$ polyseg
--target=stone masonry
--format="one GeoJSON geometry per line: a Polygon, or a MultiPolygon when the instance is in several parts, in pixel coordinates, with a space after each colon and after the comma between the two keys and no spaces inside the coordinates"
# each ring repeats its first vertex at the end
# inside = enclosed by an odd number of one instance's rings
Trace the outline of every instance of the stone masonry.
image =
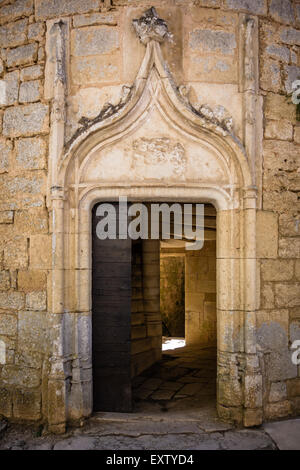
{"type": "MultiPolygon", "coordinates": [[[[52,184],[58,163],[54,163],[55,142],[61,142],[61,155],[72,151],[76,136],[81,139],[89,133],[87,121],[96,126],[99,113],[111,109],[111,123],[130,102],[124,86],[131,87],[139,71],[145,52],[145,46],[136,35],[131,23],[153,5],[166,22],[171,35],[159,46],[178,90],[193,119],[202,119],[206,124],[211,109],[224,119],[231,115],[233,140],[246,150],[249,166],[256,179],[254,240],[254,251],[240,244],[241,225],[228,235],[227,221],[238,220],[222,211],[216,224],[225,245],[217,245],[217,314],[221,322],[225,316],[229,328],[218,327],[219,411],[222,418],[251,426],[257,423],[300,413],[300,367],[291,363],[292,343],[300,338],[300,124],[296,117],[296,105],[291,102],[292,83],[300,77],[300,0],[294,0],[109,0],[3,0],[0,5],[0,357],[0,416],[16,421],[49,422],[55,432],[64,431],[66,422],[90,415],[91,408],[78,405],[79,383],[89,381],[89,361],[83,366],[89,348],[76,343],[77,331],[89,338],[89,309],[77,292],[88,287],[88,275],[78,284],[72,270],[88,270],[78,259],[75,238],[69,238],[61,255],[58,250],[61,230],[54,227],[64,203],[65,233],[76,234],[76,207],[75,169],[66,171],[65,190],[52,184]],[[257,29],[257,45],[251,48],[246,61],[258,64],[256,91],[249,85],[250,71],[242,83],[245,45],[241,39],[242,23],[257,29]],[[65,43],[64,91],[59,95],[59,81],[54,67],[55,45],[53,24],[60,22],[67,27],[62,36],[65,43]],[[248,307],[246,316],[239,302],[251,302],[241,287],[256,277],[256,308],[248,307]],[[255,260],[256,267],[245,281],[240,258],[255,260]],[[242,282],[231,289],[230,268],[242,282]],[[253,326],[249,331],[242,322],[254,315],[253,326]],[[246,345],[253,332],[256,352],[246,345]],[[249,136],[256,124],[258,128],[254,144],[249,136]],[[58,279],[65,268],[64,289],[58,279]],[[222,251],[229,238],[231,253],[222,251]],[[64,360],[60,362],[63,337],[64,360]],[[248,105],[255,94],[253,109],[248,105]],[[228,287],[218,280],[228,279],[228,287]],[[63,269],[58,265],[63,258],[65,263],[63,269]]],[[[136,157],[134,143],[157,132],[165,133],[174,148],[179,149],[181,134],[165,130],[159,121],[156,128],[147,125],[134,137],[127,136],[116,143],[113,152],[101,150],[101,158],[114,164],[111,173],[104,174],[97,155],[80,170],[83,183],[113,187],[117,180],[142,186],[145,169],[157,185],[162,188],[175,184],[179,188],[209,181],[215,176],[228,188],[222,167],[212,167],[208,147],[201,148],[201,165],[194,144],[186,144],[185,163],[161,163],[157,170],[154,162],[144,156],[145,166],[130,167],[136,157]],[[161,170],[161,179],[155,180],[161,170]]],[[[152,346],[159,357],[157,338],[161,328],[154,317],[152,346]]],[[[236,184],[240,195],[242,190],[234,176],[230,182],[234,200],[236,184]]],[[[233,203],[230,212],[242,217],[240,208],[233,203]]],[[[220,121],[214,121],[204,132],[213,132],[220,121]]],[[[215,140],[220,143],[222,131],[228,136],[228,129],[223,126],[215,140]]],[[[89,402],[88,392],[83,392],[82,403],[89,402]]],[[[81,253],[87,250],[83,234],[81,253]]],[[[253,217],[249,206],[244,217],[253,217]]],[[[75,160],[81,164],[79,150],[75,160]]],[[[211,292],[215,303],[215,286],[211,292]]]]}

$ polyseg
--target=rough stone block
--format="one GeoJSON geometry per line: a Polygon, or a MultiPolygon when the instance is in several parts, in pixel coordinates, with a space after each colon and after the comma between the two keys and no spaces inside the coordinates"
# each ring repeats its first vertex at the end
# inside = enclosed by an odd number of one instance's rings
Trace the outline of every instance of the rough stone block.
{"type": "Polygon", "coordinates": [[[88,85],[106,82],[114,84],[120,82],[120,58],[118,54],[111,54],[113,55],[87,57],[73,58],[71,62],[72,78],[73,83],[79,85],[86,84],[88,85]]]}
{"type": "Polygon", "coordinates": [[[289,63],[290,59],[290,51],[288,47],[275,45],[276,44],[270,44],[266,49],[266,53],[272,58],[281,60],[282,62],[289,63]]]}
{"type": "Polygon", "coordinates": [[[276,21],[288,24],[290,24],[294,23],[295,19],[294,10],[292,2],[289,0],[271,0],[270,6],[269,9],[270,16],[276,21]]]}
{"type": "Polygon", "coordinates": [[[275,211],[279,213],[287,212],[296,207],[298,199],[297,198],[297,194],[291,191],[285,190],[287,191],[275,191],[269,190],[268,192],[265,188],[265,192],[263,194],[263,206],[265,210],[275,211]]]}
{"type": "Polygon", "coordinates": [[[267,13],[267,7],[266,0],[225,0],[225,5],[229,8],[235,10],[244,10],[251,13],[261,15],[259,14],[263,15],[267,13]]]}
{"type": "Polygon", "coordinates": [[[272,351],[277,351],[286,349],[288,346],[288,331],[289,313],[287,309],[280,310],[273,310],[261,311],[257,313],[257,343],[261,350],[269,352],[272,351]]]}
{"type": "Polygon", "coordinates": [[[1,291],[5,291],[9,289],[10,287],[10,278],[9,271],[3,270],[1,271],[0,272],[0,289],[1,291]]]}
{"type": "Polygon", "coordinates": [[[0,308],[4,309],[15,310],[19,310],[23,308],[24,306],[24,294],[20,292],[0,292],[0,308]]]}
{"type": "Polygon", "coordinates": [[[281,89],[282,84],[281,83],[281,77],[280,64],[271,59],[265,59],[262,64],[260,80],[260,85],[262,89],[267,91],[271,91],[275,93],[279,93],[281,89]]]}
{"type": "Polygon", "coordinates": [[[300,281],[300,260],[296,260],[295,265],[295,273],[296,279],[300,281]]]}
{"type": "Polygon", "coordinates": [[[231,378],[231,381],[224,378],[219,377],[218,382],[218,400],[221,405],[226,406],[238,406],[243,404],[242,389],[241,385],[237,379],[231,378]]]}
{"type": "Polygon", "coordinates": [[[300,258],[300,238],[283,238],[279,240],[279,256],[283,258],[300,258]]]}
{"type": "MultiPolygon", "coordinates": [[[[45,182],[45,176],[43,172],[35,171],[33,176],[28,176],[24,177],[20,176],[3,178],[7,175],[0,175],[0,189],[7,193],[0,193],[0,200],[7,200],[8,197],[16,198],[24,193],[35,195],[40,194],[44,190],[45,182]]],[[[30,207],[30,203],[28,207],[25,203],[24,208],[30,207]]],[[[17,206],[11,208],[17,209],[19,207],[17,206]]],[[[33,206],[37,206],[34,203],[33,206]]],[[[37,205],[40,206],[40,204],[37,205]]]]}
{"type": "Polygon", "coordinates": [[[49,0],[36,0],[36,18],[40,19],[53,18],[57,16],[65,15],[82,13],[86,13],[90,11],[99,11],[101,0],[85,0],[83,3],[82,0],[52,0],[49,4],[49,0]]]}
{"type": "Polygon", "coordinates": [[[48,327],[47,316],[45,312],[24,311],[26,312],[19,312],[18,319],[18,347],[20,351],[29,352],[37,351],[40,352],[46,352],[48,347],[48,327]]]}
{"type": "Polygon", "coordinates": [[[286,120],[291,122],[295,124],[296,122],[296,110],[294,104],[290,102],[286,98],[286,96],[276,94],[272,93],[268,93],[265,98],[264,109],[265,117],[268,119],[278,120],[278,121],[282,120],[286,120]]]}
{"type": "Polygon", "coordinates": [[[9,21],[13,21],[17,19],[18,18],[25,16],[30,16],[33,12],[33,0],[17,0],[7,5],[2,6],[0,10],[0,23],[4,23],[9,21]]]}
{"type": "Polygon", "coordinates": [[[13,211],[0,211],[0,224],[13,224],[14,220],[14,215],[13,211]]]}
{"type": "Polygon", "coordinates": [[[16,152],[16,162],[19,167],[25,170],[42,169],[46,168],[46,145],[45,141],[41,138],[30,138],[18,139],[15,144],[16,152]]]}
{"type": "Polygon", "coordinates": [[[261,409],[246,409],[244,412],[244,416],[243,423],[245,427],[250,427],[257,426],[261,424],[263,420],[263,414],[261,409]]]}
{"type": "Polygon", "coordinates": [[[234,55],[237,46],[235,34],[234,33],[220,30],[216,31],[207,29],[196,29],[190,32],[189,41],[189,46],[191,51],[199,51],[203,53],[210,52],[223,55],[234,55]]]}
{"type": "Polygon", "coordinates": [[[295,143],[300,144],[300,127],[295,127],[294,132],[294,139],[295,143]]]}
{"type": "Polygon", "coordinates": [[[287,391],[288,397],[300,397],[300,378],[296,378],[287,381],[287,391]]]}
{"type": "Polygon", "coordinates": [[[92,55],[110,54],[116,51],[119,47],[119,39],[118,32],[115,28],[111,28],[103,26],[94,26],[82,29],[74,30],[71,37],[72,39],[72,54],[75,56],[84,56],[84,57],[92,55]]]}
{"type": "Polygon", "coordinates": [[[188,69],[186,71],[187,79],[190,80],[200,81],[212,83],[235,83],[237,80],[237,65],[236,61],[233,57],[219,56],[201,56],[194,54],[190,57],[188,69]]]}
{"type": "Polygon", "coordinates": [[[276,307],[275,306],[275,301],[274,296],[273,285],[270,283],[263,283],[261,290],[261,307],[264,308],[268,309],[276,307]]]}
{"type": "Polygon", "coordinates": [[[15,211],[14,226],[18,233],[23,233],[23,235],[29,234],[27,236],[38,233],[48,233],[48,213],[45,208],[41,208],[31,208],[27,210],[23,211],[15,211]]]}
{"type": "Polygon", "coordinates": [[[12,398],[11,391],[5,388],[0,388],[0,415],[2,415],[5,417],[10,418],[12,415],[12,398]]]}
{"type": "Polygon", "coordinates": [[[270,381],[284,381],[284,380],[297,377],[297,366],[292,363],[291,356],[291,352],[287,349],[279,351],[273,351],[268,355],[267,355],[265,360],[266,366],[266,373],[270,381]]]}
{"type": "MultiPolygon", "coordinates": [[[[0,27],[0,41],[1,47],[13,47],[21,45],[25,42],[26,38],[26,33],[28,20],[24,19],[16,22],[5,25],[0,27]]],[[[1,18],[1,13],[0,16],[1,18]]]]}
{"type": "Polygon", "coordinates": [[[35,391],[27,390],[18,390],[18,389],[14,391],[13,398],[13,412],[14,418],[23,419],[31,421],[35,421],[41,419],[41,393],[39,390],[35,391]]]}
{"type": "Polygon", "coordinates": [[[27,267],[28,261],[28,256],[27,241],[24,237],[16,236],[11,240],[7,241],[4,246],[4,264],[6,268],[13,269],[23,269],[27,267]]]}
{"type": "Polygon", "coordinates": [[[29,310],[41,311],[46,310],[47,306],[47,296],[45,291],[37,291],[35,292],[31,292],[27,294],[26,295],[26,309],[29,310]]]}
{"type": "Polygon", "coordinates": [[[30,368],[25,368],[20,369],[20,368],[14,365],[5,365],[2,369],[2,381],[4,385],[22,387],[35,388],[39,386],[41,381],[40,375],[40,371],[35,370],[30,368]]]}
{"type": "Polygon", "coordinates": [[[300,322],[298,321],[291,321],[289,331],[290,329],[290,343],[292,343],[295,341],[299,341],[300,339],[300,322]]]}
{"type": "Polygon", "coordinates": [[[254,409],[262,406],[262,376],[260,375],[246,375],[245,378],[245,407],[254,409]]]}
{"type": "Polygon", "coordinates": [[[17,318],[15,315],[11,315],[0,313],[0,335],[15,336],[17,332],[17,318]]]}
{"type": "Polygon", "coordinates": [[[45,32],[45,27],[44,23],[40,22],[36,23],[33,23],[28,26],[28,39],[32,40],[41,41],[44,36],[45,32]]]}
{"type": "Polygon", "coordinates": [[[29,81],[22,83],[20,87],[19,98],[20,103],[30,103],[35,102],[39,100],[41,95],[40,91],[41,89],[41,84],[39,80],[35,80],[33,81],[29,81]]]}
{"type": "Polygon", "coordinates": [[[7,53],[7,66],[9,67],[13,67],[25,64],[28,64],[33,63],[36,58],[37,58],[38,46],[36,43],[32,43],[27,45],[17,47],[13,49],[9,49],[7,53]]]}
{"type": "Polygon", "coordinates": [[[283,121],[267,121],[265,129],[265,138],[270,139],[287,140],[292,141],[293,139],[293,125],[289,122],[285,120],[281,120],[283,121]]]}
{"type": "Polygon", "coordinates": [[[16,104],[18,100],[19,86],[19,71],[14,71],[4,75],[3,82],[4,82],[3,91],[1,94],[0,103],[2,105],[8,106],[11,105],[16,104]]]}
{"type": "Polygon", "coordinates": [[[273,419],[277,418],[286,417],[291,414],[292,408],[291,410],[291,405],[290,401],[286,400],[285,401],[269,404],[266,406],[265,411],[265,415],[266,419],[273,419]]]}
{"type": "Polygon", "coordinates": [[[9,167],[9,163],[12,153],[12,142],[3,138],[0,137],[0,173],[2,173],[7,172],[9,167]]]}
{"type": "Polygon", "coordinates": [[[35,65],[31,66],[21,69],[21,73],[20,75],[21,81],[34,80],[39,78],[43,75],[43,71],[41,66],[39,65],[35,65]]]}
{"type": "Polygon", "coordinates": [[[292,84],[293,86],[294,81],[299,80],[300,74],[300,67],[293,65],[289,66],[287,65],[284,70],[285,70],[286,77],[285,82],[285,91],[288,93],[292,93],[293,89],[292,84]]]}
{"type": "Polygon", "coordinates": [[[262,261],[261,267],[262,279],[265,281],[290,281],[293,277],[293,272],[294,262],[289,260],[283,260],[277,259],[279,260],[266,260],[262,261]]]}
{"type": "Polygon", "coordinates": [[[83,15],[78,15],[74,16],[73,20],[73,24],[74,28],[83,27],[83,26],[100,25],[108,25],[113,26],[117,25],[118,21],[118,19],[115,13],[113,12],[109,12],[105,13],[95,13],[83,15]]]}
{"type": "Polygon", "coordinates": [[[282,30],[281,34],[281,38],[282,42],[283,42],[290,45],[296,45],[300,46],[300,31],[292,28],[286,28],[282,30]]]}
{"type": "Polygon", "coordinates": [[[300,306],[300,283],[281,284],[279,283],[275,285],[275,302],[278,307],[291,307],[300,306]]]}
{"type": "Polygon", "coordinates": [[[21,291],[26,292],[39,291],[45,289],[47,280],[47,277],[45,272],[37,270],[27,270],[25,271],[18,271],[18,289],[21,291]]]}
{"type": "Polygon", "coordinates": [[[271,384],[271,387],[269,397],[269,402],[273,403],[283,401],[287,398],[287,387],[285,382],[275,382],[271,384]]]}
{"type": "Polygon", "coordinates": [[[277,258],[278,250],[278,215],[272,212],[262,211],[257,211],[257,258],[277,258]]]}
{"type": "Polygon", "coordinates": [[[29,367],[35,369],[40,369],[42,368],[43,360],[43,353],[40,352],[27,350],[25,352],[23,349],[21,350],[16,351],[14,363],[20,367],[21,368],[25,367],[29,367]]]}
{"type": "Polygon", "coordinates": [[[51,259],[52,247],[52,243],[51,236],[47,235],[32,235],[30,238],[30,267],[33,269],[51,269],[52,263],[51,259]]]}
{"type": "Polygon", "coordinates": [[[36,103],[7,109],[4,113],[3,126],[3,135],[11,137],[15,137],[38,134],[43,133],[48,131],[49,121],[48,110],[48,106],[40,103],[36,103]]]}

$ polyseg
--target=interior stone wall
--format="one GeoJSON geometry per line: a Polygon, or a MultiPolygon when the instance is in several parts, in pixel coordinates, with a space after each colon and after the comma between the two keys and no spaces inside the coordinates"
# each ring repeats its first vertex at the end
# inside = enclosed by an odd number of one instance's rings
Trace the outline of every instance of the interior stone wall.
{"type": "Polygon", "coordinates": [[[186,341],[187,345],[212,346],[216,346],[217,342],[217,322],[216,299],[216,240],[206,240],[202,249],[198,251],[187,252],[185,259],[185,301],[186,319],[185,317],[186,341]]]}
{"type": "MultiPolygon", "coordinates": [[[[52,266],[52,207],[48,200],[47,182],[51,168],[53,147],[49,148],[50,112],[55,108],[51,89],[54,73],[51,58],[54,46],[46,35],[55,21],[63,17],[69,26],[67,33],[68,54],[65,139],[66,145],[81,126],[80,119],[95,117],[106,103],[118,104],[122,85],[131,85],[139,68],[145,48],[137,39],[131,25],[132,18],[138,18],[145,9],[154,4],[174,35],[173,41],[161,47],[176,82],[190,88],[189,99],[195,107],[204,102],[213,107],[221,105],[228,110],[233,118],[235,134],[255,158],[256,184],[258,188],[256,236],[257,240],[256,265],[257,291],[255,317],[259,363],[263,378],[262,420],[300,414],[300,381],[299,368],[291,362],[291,346],[294,340],[300,339],[300,309],[299,162],[300,128],[296,116],[296,108],[288,96],[292,90],[292,82],[300,76],[300,0],[173,0],[132,1],[122,0],[60,0],[3,0],[0,6],[0,238],[1,242],[0,257],[0,415],[16,420],[47,421],[49,410],[56,414],[56,423],[64,423],[65,384],[59,394],[49,378],[50,344],[55,343],[61,323],[61,312],[54,311],[50,277],[52,266]],[[259,58],[257,103],[262,103],[263,117],[246,107],[241,82],[241,59],[244,49],[240,39],[246,14],[254,19],[258,29],[258,50],[252,50],[259,58]],[[261,133],[255,149],[248,138],[248,129],[257,122],[261,133]],[[52,330],[49,330],[49,312],[52,312],[52,330]]],[[[64,374],[75,391],[77,386],[78,352],[74,323],[79,318],[82,325],[88,324],[86,309],[75,313],[69,306],[64,318],[64,326],[68,331],[68,370],[64,374]]],[[[225,332],[219,331],[220,361],[228,364],[234,354],[243,354],[244,346],[239,345],[230,353],[222,351],[225,332]]],[[[227,314],[236,329],[242,315],[237,310],[228,310],[227,314]]],[[[158,326],[155,318],[151,327],[154,348],[158,349],[158,326]]],[[[75,255],[69,259],[69,267],[75,264],[75,255]]],[[[220,228],[226,238],[226,230],[221,224],[220,228]]],[[[224,393],[222,399],[228,402],[228,394],[224,393]]],[[[66,251],[74,253],[72,245],[66,251]]],[[[73,196],[70,192],[70,211],[73,196]]]]}
{"type": "Polygon", "coordinates": [[[166,257],[162,252],[160,255],[160,307],[163,324],[163,332],[166,336],[179,337],[185,337],[185,256],[173,255],[169,253],[166,257]]]}

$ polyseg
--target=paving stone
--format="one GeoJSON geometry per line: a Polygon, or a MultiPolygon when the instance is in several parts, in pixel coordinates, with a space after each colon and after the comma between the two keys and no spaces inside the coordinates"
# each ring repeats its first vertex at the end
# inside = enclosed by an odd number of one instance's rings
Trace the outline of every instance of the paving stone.
{"type": "Polygon", "coordinates": [[[95,448],[96,440],[94,437],[87,437],[82,436],[78,437],[74,437],[67,439],[62,440],[58,442],[54,445],[53,450],[91,450],[95,448]]]}
{"type": "Polygon", "coordinates": [[[160,389],[163,389],[175,391],[179,390],[183,385],[183,384],[179,382],[180,383],[176,382],[167,381],[165,382],[164,382],[160,385],[160,389]]]}
{"type": "Polygon", "coordinates": [[[265,431],[269,434],[280,450],[300,450],[300,419],[291,419],[291,420],[275,422],[271,423],[266,423],[263,427],[265,431]]]}
{"type": "Polygon", "coordinates": [[[162,380],[161,379],[151,378],[152,379],[148,379],[142,384],[141,388],[154,391],[155,390],[159,387],[162,382],[162,380]]]}
{"type": "Polygon", "coordinates": [[[144,388],[138,388],[138,389],[134,391],[134,398],[137,399],[145,400],[146,399],[152,394],[153,390],[151,390],[144,388]]]}
{"type": "Polygon", "coordinates": [[[260,431],[250,430],[238,430],[234,431],[228,431],[225,435],[223,440],[221,444],[223,448],[233,450],[271,450],[275,448],[273,443],[269,436],[265,434],[260,431]]]}
{"type": "Polygon", "coordinates": [[[156,391],[151,395],[151,399],[156,400],[171,400],[175,393],[175,391],[163,389],[160,389],[156,391]]]}

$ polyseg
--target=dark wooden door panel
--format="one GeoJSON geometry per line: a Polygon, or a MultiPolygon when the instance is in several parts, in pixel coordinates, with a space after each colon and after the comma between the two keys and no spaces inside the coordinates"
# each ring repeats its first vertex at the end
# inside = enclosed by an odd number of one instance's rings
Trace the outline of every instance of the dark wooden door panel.
{"type": "MultiPolygon", "coordinates": [[[[96,234],[96,226],[101,218],[96,216],[96,206],[93,211],[93,218],[92,235],[93,276],[92,289],[93,311],[93,398],[95,411],[112,411],[127,412],[132,410],[131,389],[131,240],[99,240],[96,234]]],[[[119,208],[115,203],[117,213],[119,208]]]]}

